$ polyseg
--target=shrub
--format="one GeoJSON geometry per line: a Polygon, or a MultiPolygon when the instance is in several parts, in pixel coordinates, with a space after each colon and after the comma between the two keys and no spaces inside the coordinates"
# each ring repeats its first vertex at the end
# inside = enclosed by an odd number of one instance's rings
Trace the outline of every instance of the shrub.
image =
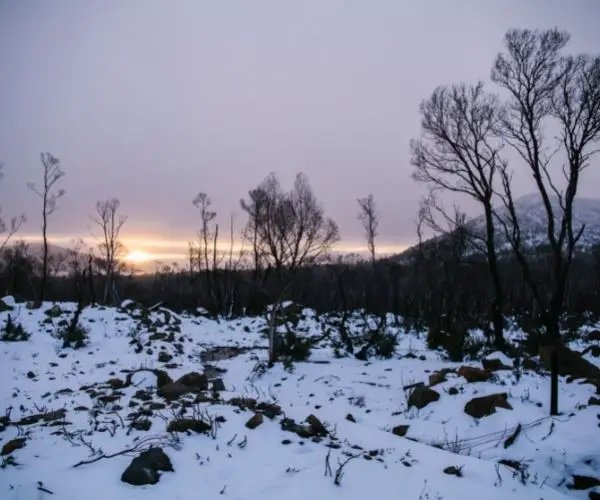
{"type": "Polygon", "coordinates": [[[385,334],[378,335],[373,345],[373,348],[376,356],[382,357],[387,359],[391,358],[394,354],[398,343],[397,335],[390,333],[383,333],[385,334]]]}
{"type": "Polygon", "coordinates": [[[82,306],[80,303],[70,322],[67,326],[60,327],[56,336],[63,341],[63,349],[68,347],[76,349],[84,347],[88,343],[89,337],[89,331],[78,322],[82,311],[82,306]]]}
{"type": "Polygon", "coordinates": [[[8,342],[22,341],[26,341],[30,338],[30,334],[24,330],[23,326],[19,323],[14,323],[10,314],[9,313],[8,318],[6,323],[2,329],[0,340],[8,342]]]}
{"type": "Polygon", "coordinates": [[[89,337],[89,333],[87,329],[77,322],[76,324],[71,323],[69,326],[61,328],[58,332],[58,338],[62,340],[63,343],[62,348],[69,348],[78,349],[84,347],[88,343],[89,337]]]}

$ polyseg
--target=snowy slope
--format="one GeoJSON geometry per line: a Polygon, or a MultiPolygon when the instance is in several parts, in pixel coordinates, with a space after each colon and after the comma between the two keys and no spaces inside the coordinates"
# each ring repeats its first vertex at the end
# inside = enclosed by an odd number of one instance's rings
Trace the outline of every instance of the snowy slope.
{"type": "MultiPolygon", "coordinates": [[[[547,213],[541,198],[539,194],[531,194],[518,198],[515,202],[517,216],[521,226],[523,241],[531,247],[547,244],[547,213]]],[[[574,231],[577,232],[581,226],[585,226],[584,232],[579,243],[579,249],[587,249],[596,244],[600,243],[600,199],[576,198],[574,205],[574,231]]],[[[469,225],[477,234],[485,234],[485,220],[482,215],[469,221],[469,225]]],[[[496,225],[499,248],[508,248],[508,243],[505,236],[503,227],[497,221],[496,225]]],[[[557,197],[552,197],[552,203],[555,213],[556,225],[560,223],[561,210],[557,197]]],[[[506,217],[507,212],[504,208],[501,212],[506,217]]]]}
{"type": "MultiPolygon", "coordinates": [[[[252,371],[266,356],[265,319],[213,320],[156,311],[146,320],[131,309],[89,308],[83,311],[82,322],[90,332],[90,344],[79,350],[63,348],[52,332],[74,311],[74,304],[60,304],[64,314],[49,319],[45,312],[51,305],[46,303],[41,310],[29,310],[22,304],[13,304],[14,310],[0,313],[0,325],[4,325],[9,315],[33,335],[27,342],[0,342],[0,415],[11,413],[0,436],[0,448],[18,437],[26,438],[25,446],[1,458],[0,499],[13,500],[56,498],[67,500],[228,498],[235,499],[362,499],[368,496],[385,499],[463,499],[471,495],[493,499],[536,499],[587,498],[588,492],[569,489],[573,474],[600,477],[598,408],[587,404],[596,391],[592,384],[561,383],[561,418],[547,419],[548,378],[533,372],[498,371],[488,382],[469,383],[453,372],[460,364],[444,362],[438,353],[426,349],[423,335],[405,331],[399,326],[389,327],[400,339],[394,358],[364,362],[351,358],[336,358],[326,341],[290,374],[280,364],[263,374],[252,371]],[[172,461],[174,472],[164,472],[156,485],[130,486],[119,479],[136,452],[73,467],[77,463],[138,445],[159,444],[172,461]],[[210,391],[169,401],[157,394],[158,377],[147,369],[164,369],[173,380],[192,371],[223,379],[224,389],[214,399],[210,391]],[[420,410],[408,407],[409,386],[444,368],[449,369],[447,380],[433,387],[441,397],[420,410]],[[503,409],[477,420],[464,413],[465,404],[474,397],[506,391],[512,410],[503,409]],[[182,415],[216,419],[213,435],[165,432],[167,424],[182,415]],[[282,428],[282,418],[292,418],[300,425],[312,413],[327,428],[327,437],[303,438],[282,428]],[[255,414],[243,403],[250,400],[279,406],[283,412],[252,430],[244,425],[255,414]],[[504,443],[519,423],[524,427],[512,446],[505,448],[504,443]],[[523,463],[522,473],[496,462],[502,458],[523,463]],[[409,425],[405,438],[389,432],[398,425],[409,425]],[[334,482],[339,465],[349,458],[338,486],[334,482]],[[149,430],[131,428],[131,423],[149,421],[149,430]],[[38,414],[42,420],[36,423],[21,419],[38,414]],[[462,477],[443,472],[454,465],[462,477]],[[66,413],[58,418],[50,412],[63,409],[66,413]],[[332,475],[325,475],[327,454],[332,475]]],[[[328,319],[305,310],[297,329],[309,335],[319,335],[328,319]]],[[[355,314],[352,328],[360,330],[362,318],[355,314]]]]}

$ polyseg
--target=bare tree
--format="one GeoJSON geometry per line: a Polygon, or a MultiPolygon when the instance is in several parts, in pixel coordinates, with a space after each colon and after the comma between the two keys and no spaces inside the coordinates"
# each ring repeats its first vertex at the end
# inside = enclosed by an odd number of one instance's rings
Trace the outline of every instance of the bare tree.
{"type": "Polygon", "coordinates": [[[48,256],[49,252],[47,236],[48,224],[49,217],[54,213],[57,208],[58,199],[62,197],[65,193],[65,189],[53,190],[55,185],[65,174],[60,165],[60,161],[55,157],[49,153],[42,153],[40,156],[43,169],[43,183],[41,189],[37,188],[34,183],[27,184],[31,190],[41,198],[42,202],[42,226],[43,246],[42,269],[42,274],[39,298],[39,303],[44,302],[48,277],[48,256]]]}
{"type": "MultiPolygon", "coordinates": [[[[0,254],[2,253],[12,237],[16,234],[22,225],[26,222],[26,218],[24,214],[17,216],[11,218],[7,223],[2,216],[2,208],[0,205],[0,234],[5,235],[0,243],[0,254]]],[[[4,175],[2,171],[4,165],[0,162],[0,181],[2,180],[4,175]]]]}
{"type": "Polygon", "coordinates": [[[379,215],[377,211],[374,196],[370,193],[368,196],[357,200],[360,209],[358,217],[362,224],[364,229],[367,242],[368,249],[371,259],[372,264],[375,265],[375,254],[376,252],[375,241],[378,234],[379,219],[379,215]]]}
{"type": "Polygon", "coordinates": [[[114,198],[103,201],[98,201],[96,205],[96,215],[91,218],[101,229],[102,233],[102,240],[98,246],[102,257],[101,263],[105,276],[105,284],[103,298],[104,303],[113,303],[117,300],[116,285],[116,281],[119,271],[119,260],[122,256],[125,250],[123,245],[119,239],[120,233],[123,226],[127,220],[127,217],[119,214],[120,202],[117,198],[114,198]]]}
{"type": "Polygon", "coordinates": [[[211,229],[211,223],[216,217],[216,212],[211,209],[212,205],[212,201],[206,193],[200,192],[193,201],[193,205],[200,210],[201,224],[201,228],[198,235],[198,241],[195,247],[197,256],[197,266],[200,273],[203,269],[206,282],[206,287],[208,296],[215,310],[221,309],[216,270],[223,257],[219,255],[218,249],[219,225],[215,224],[211,229]]]}
{"type": "Polygon", "coordinates": [[[442,190],[467,196],[476,201],[482,208],[485,220],[485,231],[483,235],[471,234],[472,243],[485,254],[494,290],[494,297],[490,309],[490,318],[493,329],[494,344],[501,350],[504,345],[504,320],[503,311],[505,299],[498,265],[493,207],[496,181],[500,163],[499,153],[501,146],[495,135],[500,115],[500,107],[496,97],[485,92],[482,83],[472,86],[463,84],[450,87],[437,87],[429,98],[423,101],[420,106],[423,139],[411,141],[412,163],[415,167],[413,177],[416,181],[428,184],[434,192],[442,190]]]}
{"type": "Polygon", "coordinates": [[[324,210],[316,198],[305,176],[300,172],[296,177],[292,190],[287,193],[283,190],[275,174],[271,174],[255,189],[249,192],[249,200],[241,200],[241,207],[249,216],[247,234],[252,234],[256,259],[255,265],[264,264],[274,270],[277,287],[277,292],[271,315],[269,360],[272,365],[277,359],[276,344],[276,321],[285,292],[301,267],[319,264],[327,257],[332,247],[339,239],[338,226],[333,220],[325,217],[324,210]]]}
{"type": "Polygon", "coordinates": [[[511,30],[505,35],[506,53],[498,54],[492,72],[492,80],[509,93],[500,131],[504,139],[518,154],[532,176],[546,212],[546,230],[552,263],[550,275],[541,282],[535,279],[533,267],[526,251],[519,218],[512,191],[511,173],[505,163],[501,171],[503,183],[502,196],[505,212],[497,214],[540,310],[540,315],[550,347],[551,369],[551,392],[550,413],[555,416],[558,412],[558,384],[560,333],[560,316],[563,309],[567,282],[575,248],[584,231],[584,227],[574,227],[573,220],[574,203],[582,173],[587,167],[594,152],[593,146],[600,138],[600,56],[562,56],[562,52],[569,40],[569,34],[556,29],[544,31],[511,30]],[[566,162],[562,169],[563,179],[552,173],[551,163],[557,152],[563,152],[566,162]],[[546,134],[544,128],[549,121],[557,124],[560,131],[557,139],[546,134]]]}

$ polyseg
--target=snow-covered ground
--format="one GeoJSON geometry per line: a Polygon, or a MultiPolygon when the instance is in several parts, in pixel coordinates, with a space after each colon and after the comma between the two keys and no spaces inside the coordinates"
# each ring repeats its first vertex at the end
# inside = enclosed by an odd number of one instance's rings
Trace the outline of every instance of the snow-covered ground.
{"type": "MultiPolygon", "coordinates": [[[[14,309],[0,313],[0,330],[9,317],[32,335],[26,342],[0,342],[0,444],[6,451],[0,458],[0,499],[12,500],[55,498],[63,500],[130,499],[188,500],[217,498],[270,500],[275,499],[463,499],[472,494],[489,499],[534,499],[587,498],[593,489],[572,490],[573,475],[600,478],[600,406],[593,406],[597,388],[588,383],[560,381],[560,417],[548,418],[549,377],[534,371],[508,369],[495,371],[489,381],[469,382],[456,372],[462,366],[482,367],[480,362],[450,363],[426,347],[424,335],[391,327],[400,339],[392,359],[363,361],[348,357],[338,358],[326,340],[313,350],[309,362],[295,363],[291,373],[279,364],[263,373],[255,369],[267,356],[264,318],[253,318],[220,321],[155,310],[144,320],[130,303],[123,308],[85,308],[80,321],[89,331],[89,344],[80,349],[63,348],[54,332],[72,316],[75,304],[59,304],[62,314],[47,316],[51,303],[33,311],[7,297],[3,299],[14,309]],[[133,458],[150,446],[158,446],[169,456],[174,471],[162,472],[156,485],[134,486],[120,480],[133,458]],[[172,381],[191,372],[207,374],[210,390],[174,397],[155,368],[165,371],[172,381]],[[510,409],[499,408],[492,414],[477,419],[465,414],[465,406],[471,399],[505,392],[510,409]],[[422,408],[408,407],[412,387],[447,368],[445,380],[431,387],[440,397],[422,408]],[[186,418],[208,422],[207,432],[167,432],[168,425],[186,418]],[[245,426],[254,413],[266,414],[255,429],[245,426]],[[214,378],[222,379],[225,390],[213,391],[214,378]]],[[[307,335],[322,335],[324,320],[305,310],[297,327],[307,335]]],[[[512,361],[499,354],[490,356],[512,366],[512,361]]],[[[586,358],[596,364],[600,359],[588,354],[586,358]]]]}

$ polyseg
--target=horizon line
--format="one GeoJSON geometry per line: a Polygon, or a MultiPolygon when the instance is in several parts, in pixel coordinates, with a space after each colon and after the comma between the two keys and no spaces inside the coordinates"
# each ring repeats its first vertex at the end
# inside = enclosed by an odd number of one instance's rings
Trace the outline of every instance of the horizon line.
{"type": "MultiPolygon", "coordinates": [[[[128,256],[132,254],[143,254],[147,256],[146,261],[159,261],[165,259],[187,260],[189,245],[195,240],[176,240],[142,237],[125,237],[120,240],[124,246],[128,256]],[[159,251],[163,249],[172,251],[159,251]]],[[[95,249],[101,240],[92,236],[61,235],[61,236],[48,236],[48,243],[66,249],[74,247],[80,241],[90,249],[95,249]]],[[[333,253],[354,254],[364,254],[369,252],[366,243],[350,242],[340,242],[332,246],[333,253]]],[[[380,256],[400,253],[409,248],[413,244],[397,244],[383,243],[376,246],[376,255],[380,256]]],[[[12,244],[21,241],[28,243],[42,243],[44,238],[40,235],[26,234],[19,234],[12,237],[12,244]]],[[[234,240],[233,251],[237,254],[241,251],[251,248],[238,239],[234,240]]],[[[216,245],[220,252],[230,252],[230,244],[224,242],[216,245]]]]}

